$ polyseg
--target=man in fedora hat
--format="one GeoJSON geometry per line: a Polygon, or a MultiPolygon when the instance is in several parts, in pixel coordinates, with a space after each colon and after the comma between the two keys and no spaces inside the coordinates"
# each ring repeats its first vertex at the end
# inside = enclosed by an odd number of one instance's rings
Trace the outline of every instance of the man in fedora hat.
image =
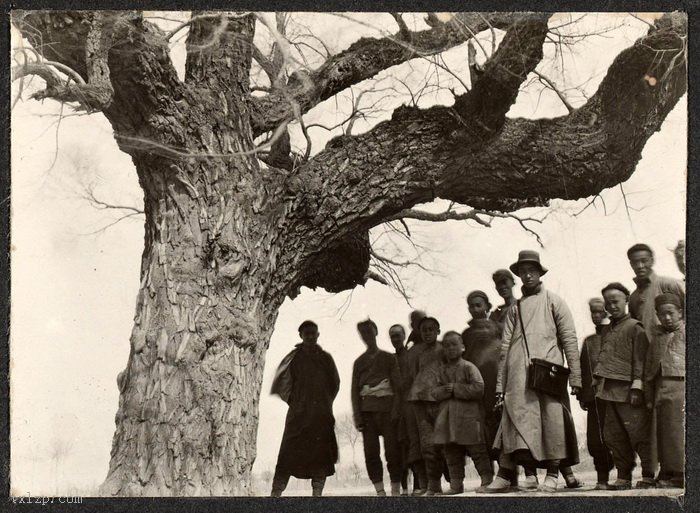
{"type": "Polygon", "coordinates": [[[563,366],[565,359],[571,371],[570,382],[572,394],[578,394],[581,386],[581,376],[577,337],[572,316],[568,307],[562,298],[544,288],[539,278],[549,271],[541,264],[539,253],[524,249],[510,269],[523,282],[522,297],[514,307],[510,308],[505,321],[496,392],[503,405],[502,419],[494,444],[501,452],[498,475],[492,484],[480,491],[488,493],[508,491],[516,464],[534,465],[547,469],[547,477],[540,487],[541,491],[556,491],[559,469],[578,463],[578,453],[575,429],[567,398],[561,400],[526,387],[529,358],[540,358],[563,366]]]}

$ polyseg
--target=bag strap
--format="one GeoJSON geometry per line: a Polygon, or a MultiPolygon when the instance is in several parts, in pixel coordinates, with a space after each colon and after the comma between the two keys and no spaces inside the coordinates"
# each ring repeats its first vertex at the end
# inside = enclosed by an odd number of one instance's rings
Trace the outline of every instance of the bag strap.
{"type": "Polygon", "coordinates": [[[528,361],[530,361],[530,357],[529,348],[527,341],[523,320],[521,312],[521,303],[520,298],[517,302],[517,310],[525,347],[528,361]]]}

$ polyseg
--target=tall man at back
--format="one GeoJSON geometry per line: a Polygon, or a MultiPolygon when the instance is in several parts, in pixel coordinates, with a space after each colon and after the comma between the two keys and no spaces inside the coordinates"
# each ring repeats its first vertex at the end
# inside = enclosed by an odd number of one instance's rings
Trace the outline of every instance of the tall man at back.
{"type": "Polygon", "coordinates": [[[639,243],[629,248],[627,255],[631,266],[635,274],[634,281],[637,287],[632,293],[629,300],[629,311],[631,316],[643,324],[648,340],[654,335],[655,329],[660,323],[656,313],[654,299],[662,293],[669,293],[677,295],[682,300],[682,310],[684,309],[685,285],[681,280],[658,275],[653,271],[654,262],[654,253],[648,245],[639,243]]]}

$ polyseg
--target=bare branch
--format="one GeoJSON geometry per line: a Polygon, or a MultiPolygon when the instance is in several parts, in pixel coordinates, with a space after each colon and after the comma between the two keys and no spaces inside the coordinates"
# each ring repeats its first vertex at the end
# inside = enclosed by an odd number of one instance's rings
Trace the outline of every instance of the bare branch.
{"type": "Polygon", "coordinates": [[[547,77],[540,72],[535,69],[533,72],[545,86],[555,92],[567,109],[569,113],[574,112],[574,108],[568,101],[566,97],[560,89],[547,77]]]}

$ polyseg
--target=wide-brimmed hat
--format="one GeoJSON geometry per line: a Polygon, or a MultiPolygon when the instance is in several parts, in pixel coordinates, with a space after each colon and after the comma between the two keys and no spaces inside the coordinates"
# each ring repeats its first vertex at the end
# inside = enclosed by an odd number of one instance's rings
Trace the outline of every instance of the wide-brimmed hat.
{"type": "Polygon", "coordinates": [[[529,262],[537,264],[540,269],[542,275],[546,274],[549,271],[540,263],[540,257],[539,253],[533,250],[523,250],[519,252],[518,261],[514,263],[509,267],[512,272],[516,275],[518,275],[518,268],[521,263],[529,262]]]}

